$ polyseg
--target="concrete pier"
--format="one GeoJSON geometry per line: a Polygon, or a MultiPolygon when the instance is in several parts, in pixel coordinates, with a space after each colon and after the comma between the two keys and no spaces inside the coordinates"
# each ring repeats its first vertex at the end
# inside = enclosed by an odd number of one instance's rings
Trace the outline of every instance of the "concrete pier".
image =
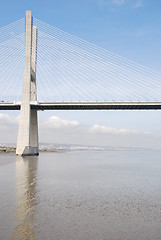
{"type": "Polygon", "coordinates": [[[25,64],[24,79],[22,95],[21,107],[19,123],[18,138],[17,143],[16,154],[19,155],[37,155],[39,154],[38,143],[38,127],[37,114],[37,110],[35,110],[31,109],[30,105],[30,101],[36,101],[37,99],[36,84],[36,63],[37,35],[37,31],[36,26],[32,26],[32,15],[31,11],[26,11],[26,37],[25,60],[25,64]]]}

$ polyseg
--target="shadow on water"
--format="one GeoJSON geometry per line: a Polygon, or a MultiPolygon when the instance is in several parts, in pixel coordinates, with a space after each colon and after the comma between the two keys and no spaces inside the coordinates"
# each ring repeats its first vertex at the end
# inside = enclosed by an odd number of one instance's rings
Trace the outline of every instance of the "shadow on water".
{"type": "Polygon", "coordinates": [[[16,205],[17,203],[16,210],[16,226],[10,238],[11,240],[20,239],[34,239],[35,232],[34,228],[35,208],[38,203],[37,192],[37,175],[38,157],[33,156],[23,157],[16,156],[16,205]]]}

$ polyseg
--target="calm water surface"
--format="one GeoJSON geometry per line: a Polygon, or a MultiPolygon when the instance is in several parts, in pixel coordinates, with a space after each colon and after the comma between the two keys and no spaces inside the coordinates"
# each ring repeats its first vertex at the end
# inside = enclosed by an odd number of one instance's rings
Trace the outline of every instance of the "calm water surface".
{"type": "Polygon", "coordinates": [[[0,154],[0,240],[29,239],[81,240],[161,240],[161,151],[72,151],[70,152],[41,153],[39,157],[27,157],[25,158],[17,157],[13,154],[0,154]]]}

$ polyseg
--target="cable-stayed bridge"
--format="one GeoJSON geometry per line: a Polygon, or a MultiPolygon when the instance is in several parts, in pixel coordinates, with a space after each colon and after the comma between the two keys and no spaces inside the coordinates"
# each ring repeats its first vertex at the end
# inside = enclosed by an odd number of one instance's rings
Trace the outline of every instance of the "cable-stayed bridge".
{"type": "Polygon", "coordinates": [[[8,25],[0,29],[0,110],[21,110],[17,145],[17,149],[16,153],[22,155],[33,155],[38,154],[38,135],[37,110],[94,110],[101,109],[114,110],[132,109],[130,110],[143,109],[149,110],[156,109],[161,109],[161,73],[157,72],[126,59],[69,34],[32,17],[31,11],[26,11],[26,17],[8,25]]]}

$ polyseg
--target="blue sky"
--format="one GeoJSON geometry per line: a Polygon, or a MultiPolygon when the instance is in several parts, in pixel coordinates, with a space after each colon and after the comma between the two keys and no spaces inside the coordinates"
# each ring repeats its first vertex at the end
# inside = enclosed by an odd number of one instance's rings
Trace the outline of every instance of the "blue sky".
{"type": "Polygon", "coordinates": [[[41,20],[64,30],[91,42],[131,59],[150,67],[159,71],[160,66],[159,62],[160,58],[160,48],[161,32],[160,28],[161,22],[161,2],[158,0],[88,0],[81,1],[69,0],[52,1],[48,0],[44,1],[40,0],[26,1],[14,0],[16,1],[0,1],[1,5],[0,12],[0,26],[4,26],[9,23],[25,16],[26,9],[31,9],[35,18],[41,19],[41,20]]]}
{"type": "MultiPolygon", "coordinates": [[[[43,0],[23,1],[18,0],[12,1],[4,1],[0,0],[0,27],[4,26],[25,16],[25,10],[32,10],[33,16],[43,21],[81,38],[141,64],[149,67],[160,72],[161,54],[161,0],[68,0],[50,1],[52,0],[41,1],[43,0]]],[[[110,143],[116,145],[149,146],[159,146],[158,142],[161,141],[161,112],[157,112],[153,111],[149,112],[125,112],[127,111],[109,112],[104,111],[102,112],[44,112],[39,114],[40,126],[40,141],[57,142],[67,141],[70,143],[101,144],[110,145],[110,143]],[[97,131],[94,131],[90,137],[92,127],[98,125],[97,131]],[[76,120],[80,123],[76,126],[68,123],[76,120]],[[122,133],[119,129],[127,129],[127,132],[122,133]],[[53,128],[53,134],[49,137],[50,133],[53,128]],[[69,131],[65,128],[69,125],[69,131]],[[69,124],[65,125],[65,121],[69,124]]],[[[11,123],[8,117],[13,118],[14,126],[14,132],[10,142],[16,142],[17,126],[17,119],[18,113],[6,112],[0,112],[0,117],[1,131],[0,142],[7,142],[8,136],[3,129],[10,129],[11,123]]]]}

